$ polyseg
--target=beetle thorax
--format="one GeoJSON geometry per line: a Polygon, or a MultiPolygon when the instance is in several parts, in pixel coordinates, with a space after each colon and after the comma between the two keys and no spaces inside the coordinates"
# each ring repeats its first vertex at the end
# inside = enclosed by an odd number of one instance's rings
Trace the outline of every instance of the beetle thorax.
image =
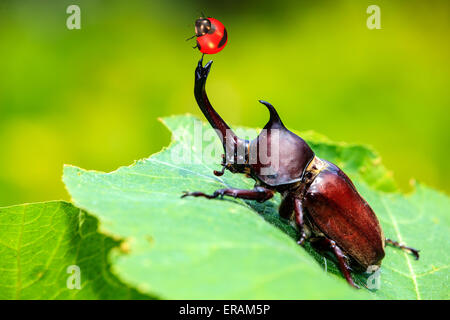
{"type": "Polygon", "coordinates": [[[312,161],[311,161],[305,170],[304,176],[302,182],[302,183],[306,184],[310,184],[315,178],[323,169],[327,167],[327,166],[326,162],[325,162],[316,156],[315,155],[312,161]]]}

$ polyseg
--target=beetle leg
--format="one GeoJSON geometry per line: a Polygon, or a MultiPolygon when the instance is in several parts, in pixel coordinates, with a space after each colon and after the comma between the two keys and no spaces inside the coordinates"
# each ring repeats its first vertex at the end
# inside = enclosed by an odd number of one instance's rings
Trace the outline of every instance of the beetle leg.
{"type": "Polygon", "coordinates": [[[214,175],[218,176],[222,176],[224,174],[226,167],[227,166],[223,166],[221,170],[219,171],[215,170],[213,171],[214,175]]]}
{"type": "Polygon", "coordinates": [[[226,155],[222,154],[222,163],[221,161],[222,169],[219,171],[215,170],[213,171],[214,175],[218,176],[222,176],[224,173],[227,166],[225,160],[225,156],[226,155]]]}
{"type": "Polygon", "coordinates": [[[295,197],[294,203],[295,221],[298,227],[300,234],[300,239],[296,242],[300,245],[303,245],[305,240],[306,240],[306,235],[304,231],[304,216],[303,207],[300,199],[296,198],[295,197]]]}
{"type": "Polygon", "coordinates": [[[399,242],[386,238],[386,244],[389,244],[393,246],[394,247],[399,248],[403,250],[407,251],[414,255],[415,259],[418,260],[419,258],[419,251],[421,251],[414,248],[410,247],[409,247],[399,243],[399,242]]]}
{"type": "Polygon", "coordinates": [[[299,240],[296,242],[300,245],[303,245],[307,237],[304,231],[304,216],[303,207],[300,199],[296,198],[290,194],[283,198],[281,203],[279,207],[279,215],[283,218],[287,219],[291,219],[293,211],[294,215],[296,225],[297,225],[300,236],[299,240]]]}
{"type": "Polygon", "coordinates": [[[293,194],[288,194],[287,196],[283,198],[280,204],[279,209],[279,216],[285,219],[291,219],[293,211],[294,211],[294,199],[292,195],[293,194]]]}
{"type": "Polygon", "coordinates": [[[202,192],[185,192],[181,197],[183,198],[188,196],[199,197],[204,197],[209,199],[213,199],[219,197],[223,198],[223,196],[231,196],[235,198],[245,199],[250,200],[256,200],[259,202],[263,202],[273,197],[275,191],[260,186],[256,186],[253,190],[240,189],[228,188],[217,190],[211,195],[206,194],[202,192]]]}
{"type": "Polygon", "coordinates": [[[336,243],[332,240],[327,238],[322,237],[320,238],[315,238],[311,240],[311,244],[321,251],[332,251],[336,257],[338,261],[338,265],[340,270],[342,274],[350,285],[354,287],[359,289],[359,286],[355,284],[351,276],[350,270],[351,270],[347,262],[347,257],[336,243]]]}

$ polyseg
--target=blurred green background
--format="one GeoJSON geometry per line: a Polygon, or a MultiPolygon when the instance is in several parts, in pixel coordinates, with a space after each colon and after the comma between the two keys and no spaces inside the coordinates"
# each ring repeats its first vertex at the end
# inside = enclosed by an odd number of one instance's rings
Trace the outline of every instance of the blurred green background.
{"type": "Polygon", "coordinates": [[[193,23],[201,11],[222,21],[227,27],[229,38],[228,46],[219,54],[209,57],[215,60],[208,86],[210,98],[221,115],[231,124],[262,127],[268,119],[267,111],[256,100],[265,99],[274,104],[289,128],[304,130],[312,129],[338,141],[369,144],[377,150],[403,190],[409,190],[409,180],[413,178],[442,190],[450,191],[449,178],[449,1],[260,1],[98,1],[94,0],[14,1],[0,0],[0,205],[68,198],[61,180],[63,163],[74,164],[83,168],[110,171],[156,152],[171,140],[168,131],[157,121],[157,117],[189,112],[201,116],[193,96],[193,72],[200,53],[192,48],[195,40],[185,41],[193,32],[193,23]],[[82,30],[66,29],[66,7],[74,3],[81,7],[82,30]],[[366,27],[367,7],[371,3],[381,7],[381,30],[370,30],[366,27]]]}

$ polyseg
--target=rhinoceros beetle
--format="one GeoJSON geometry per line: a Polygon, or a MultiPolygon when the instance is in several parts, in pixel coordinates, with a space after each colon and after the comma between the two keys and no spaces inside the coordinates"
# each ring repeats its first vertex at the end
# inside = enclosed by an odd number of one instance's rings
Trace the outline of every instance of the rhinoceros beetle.
{"type": "Polygon", "coordinates": [[[384,247],[389,244],[412,253],[418,260],[420,251],[385,238],[377,217],[369,205],[361,196],[348,176],[334,164],[318,157],[304,140],[286,128],[275,109],[270,103],[260,100],[267,108],[270,114],[270,119],[258,137],[251,141],[239,138],[213,108],[208,99],[205,88],[206,81],[210,71],[212,60],[203,67],[203,56],[195,71],[195,83],[194,94],[199,107],[222,141],[224,152],[221,171],[214,171],[214,175],[221,176],[226,169],[234,173],[243,173],[256,181],[253,190],[229,188],[217,190],[211,195],[200,192],[184,192],[183,196],[205,197],[209,199],[226,196],[263,202],[272,198],[275,192],[279,192],[283,198],[279,207],[279,215],[296,223],[300,236],[297,243],[302,246],[307,239],[315,249],[321,252],[329,252],[335,256],[340,271],[350,285],[358,288],[351,276],[351,271],[366,271],[370,265],[373,271],[380,266],[385,254],[384,247]],[[270,159],[263,159],[259,153],[252,152],[265,145],[268,151],[271,147],[278,146],[276,154],[272,151],[270,159]],[[274,166],[274,156],[275,154],[278,163],[274,166]]]}

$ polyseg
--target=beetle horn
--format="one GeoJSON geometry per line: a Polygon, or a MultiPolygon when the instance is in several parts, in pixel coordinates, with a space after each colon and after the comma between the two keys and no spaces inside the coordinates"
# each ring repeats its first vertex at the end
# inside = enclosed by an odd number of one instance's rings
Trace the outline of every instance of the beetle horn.
{"type": "Polygon", "coordinates": [[[203,68],[203,56],[202,56],[195,71],[195,81],[194,94],[198,105],[206,118],[212,127],[220,132],[219,137],[221,138],[225,153],[228,150],[237,150],[238,146],[245,144],[245,141],[237,137],[227,124],[214,109],[211,104],[206,93],[205,87],[207,78],[211,67],[212,61],[209,61],[203,68]]]}
{"type": "Polygon", "coordinates": [[[280,118],[275,108],[271,104],[266,101],[262,100],[259,100],[259,102],[266,106],[269,111],[270,115],[270,118],[264,129],[273,129],[280,128],[278,129],[285,128],[285,127],[280,118]]]}

